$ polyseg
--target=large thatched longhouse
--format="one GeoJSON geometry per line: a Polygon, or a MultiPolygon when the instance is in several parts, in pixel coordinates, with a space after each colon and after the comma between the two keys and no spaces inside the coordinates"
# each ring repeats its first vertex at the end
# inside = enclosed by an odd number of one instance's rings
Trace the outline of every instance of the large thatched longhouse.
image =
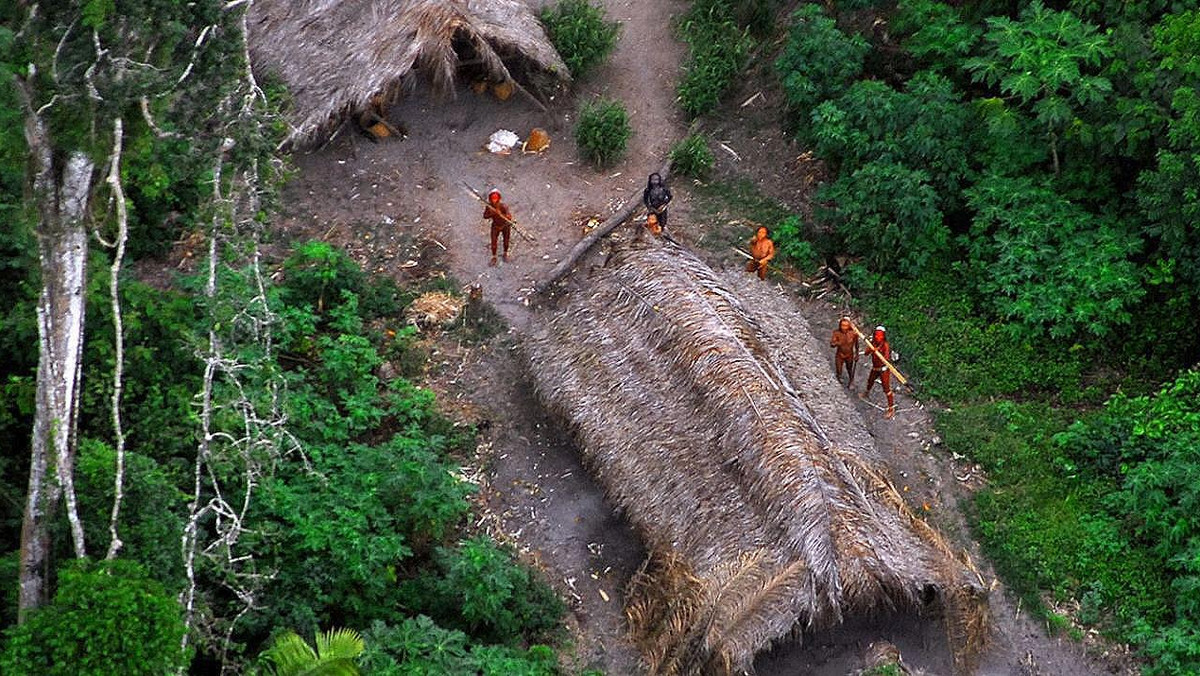
{"type": "Polygon", "coordinates": [[[423,75],[438,89],[450,92],[460,66],[470,61],[497,81],[513,80],[512,66],[520,65],[528,72],[540,71],[568,81],[569,71],[549,41],[529,6],[520,0],[255,0],[247,17],[251,57],[256,70],[273,73],[283,80],[295,101],[288,141],[297,144],[333,130],[347,114],[364,108],[376,93],[391,99],[417,75],[423,75]]]}
{"type": "Polygon", "coordinates": [[[847,616],[906,610],[941,612],[961,671],[969,671],[986,634],[986,587],[968,561],[958,558],[938,533],[910,512],[898,492],[876,467],[874,445],[836,382],[803,321],[773,290],[746,275],[720,275],[680,247],[656,241],[618,247],[605,268],[593,272],[526,344],[531,370],[545,406],[568,423],[590,468],[642,537],[651,555],[626,596],[629,625],[652,674],[738,673],[752,669],[755,654],[775,642],[837,625],[847,616]]]}

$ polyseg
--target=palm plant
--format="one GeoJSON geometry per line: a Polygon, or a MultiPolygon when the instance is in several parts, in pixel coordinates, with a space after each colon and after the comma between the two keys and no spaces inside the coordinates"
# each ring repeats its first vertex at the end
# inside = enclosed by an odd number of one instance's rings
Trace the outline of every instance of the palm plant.
{"type": "Polygon", "coordinates": [[[349,629],[331,630],[315,635],[315,649],[295,632],[289,632],[278,637],[264,655],[273,665],[271,672],[275,676],[360,676],[356,660],[365,648],[363,640],[357,631],[349,629]]]}

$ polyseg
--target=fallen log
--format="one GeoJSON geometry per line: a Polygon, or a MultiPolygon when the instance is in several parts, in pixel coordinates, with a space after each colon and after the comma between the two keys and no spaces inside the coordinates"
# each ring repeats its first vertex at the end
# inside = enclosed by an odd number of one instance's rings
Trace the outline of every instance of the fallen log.
{"type": "MultiPolygon", "coordinates": [[[[637,191],[611,216],[579,241],[571,250],[564,259],[553,268],[547,278],[535,286],[535,291],[542,294],[573,269],[578,262],[590,249],[597,242],[603,237],[608,235],[627,220],[642,204],[641,200],[642,196],[641,191],[637,191]]],[[[658,171],[664,181],[669,177],[672,162],[668,159],[658,171]]]]}

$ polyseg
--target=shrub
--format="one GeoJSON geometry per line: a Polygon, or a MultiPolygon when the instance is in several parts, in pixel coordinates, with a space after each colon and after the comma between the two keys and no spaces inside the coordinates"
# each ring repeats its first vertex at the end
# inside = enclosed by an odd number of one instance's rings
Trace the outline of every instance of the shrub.
{"type": "Polygon", "coordinates": [[[372,282],[347,253],[341,249],[320,241],[308,241],[297,246],[283,264],[284,279],[279,288],[280,299],[288,306],[311,306],[321,313],[329,306],[340,300],[346,291],[358,297],[366,317],[396,314],[400,309],[398,290],[391,281],[372,282]]]}
{"type": "Polygon", "coordinates": [[[411,607],[430,615],[443,625],[459,629],[483,641],[508,643],[538,638],[556,626],[565,608],[552,589],[529,568],[515,561],[511,553],[485,537],[476,537],[464,541],[454,548],[441,548],[436,556],[440,577],[426,576],[404,584],[411,607]]]}
{"type": "Polygon", "coordinates": [[[956,8],[937,0],[916,0],[899,6],[891,27],[900,34],[908,36],[903,45],[917,58],[948,70],[958,69],[979,40],[982,32],[977,26],[964,22],[956,8]]]}
{"type": "Polygon", "coordinates": [[[781,78],[787,104],[796,112],[806,114],[819,103],[836,95],[860,75],[869,45],[860,35],[847,35],[838,29],[834,20],[824,15],[821,5],[809,3],[793,14],[788,40],[775,66],[781,78]]]}
{"type": "Polygon", "coordinates": [[[58,588],[51,603],[31,613],[26,621],[9,632],[6,650],[0,658],[0,672],[8,674],[38,674],[44,676],[106,676],[112,674],[156,676],[175,672],[187,663],[179,646],[185,629],[179,604],[160,584],[149,579],[140,567],[127,561],[110,561],[97,564],[72,564],[61,571],[58,588]]]}
{"type": "Polygon", "coordinates": [[[1033,338],[1048,333],[1051,337],[1084,339],[1088,336],[1109,336],[1116,328],[1130,323],[1132,309],[1145,293],[1132,257],[1142,248],[1137,237],[1124,231],[1116,219],[1094,216],[1029,178],[990,177],[966,191],[969,206],[976,211],[968,242],[970,266],[979,291],[990,300],[993,310],[1001,317],[1014,321],[1013,328],[1033,338]]]}
{"type": "MultiPolygon", "coordinates": [[[[1182,577],[1175,584],[1196,585],[1200,580],[1200,466],[1200,414],[1194,403],[1200,398],[1200,371],[1191,371],[1182,375],[1155,396],[1130,397],[1117,393],[1093,419],[1078,422],[1056,439],[1071,455],[1097,464],[1103,474],[1120,481],[1120,488],[1105,498],[1114,514],[1129,515],[1135,532],[1182,577]]],[[[1200,602],[1186,613],[1200,621],[1200,602]]]]}
{"type": "Polygon", "coordinates": [[[947,249],[949,230],[943,223],[936,192],[930,184],[928,175],[885,160],[871,162],[818,191],[818,199],[823,202],[833,202],[833,207],[818,210],[819,218],[836,228],[850,251],[863,256],[873,269],[880,271],[895,271],[909,275],[919,274],[933,258],[947,249]]]}
{"type": "Polygon", "coordinates": [[[801,231],[802,223],[799,216],[790,216],[777,226],[772,233],[773,239],[776,244],[778,252],[783,258],[794,266],[803,270],[808,271],[814,268],[820,259],[815,247],[808,240],[803,238],[801,231]]]}
{"type": "Polygon", "coordinates": [[[462,438],[434,411],[432,394],[398,379],[383,389],[372,371],[380,361],[374,347],[362,334],[362,320],[354,295],[343,291],[342,301],[330,307],[326,330],[310,335],[316,323],[312,307],[286,313],[287,325],[280,332],[312,346],[303,372],[293,374],[283,403],[294,434],[305,450],[308,465],[292,462],[282,464],[261,486],[254,515],[260,524],[256,536],[270,547],[270,564],[278,570],[266,599],[266,612],[247,618],[247,625],[261,630],[271,626],[286,626],[308,634],[323,625],[364,623],[388,615],[399,601],[396,568],[401,565],[420,566],[467,513],[470,485],[457,479],[445,452],[462,438]]]}
{"type": "Polygon", "coordinates": [[[472,645],[469,638],[459,631],[442,628],[426,616],[405,619],[397,625],[389,625],[379,621],[375,622],[365,636],[367,647],[362,660],[364,672],[377,676],[407,676],[411,674],[481,674],[485,676],[553,676],[558,673],[557,661],[552,650],[545,645],[533,645],[527,650],[505,646],[472,645]]]}
{"type": "Polygon", "coordinates": [[[683,110],[691,117],[696,117],[714,108],[744,66],[753,42],[747,31],[737,24],[735,7],[723,0],[696,0],[680,24],[680,35],[689,48],[690,56],[684,67],[685,73],[677,88],[683,110]]]}
{"type": "Polygon", "coordinates": [[[618,101],[600,98],[581,107],[575,134],[578,147],[582,155],[598,167],[611,165],[625,153],[632,130],[625,107],[618,101]]]}
{"type": "Polygon", "coordinates": [[[672,146],[669,153],[669,157],[672,163],[672,171],[678,174],[695,178],[704,178],[713,167],[715,159],[707,144],[705,138],[699,134],[692,134],[672,146]]]}
{"type": "Polygon", "coordinates": [[[937,74],[925,71],[914,75],[902,93],[879,81],[865,80],[852,85],[839,98],[821,103],[811,114],[811,134],[817,155],[843,173],[853,172],[869,161],[883,160],[926,172],[938,196],[939,209],[952,210],[959,205],[961,187],[972,175],[968,158],[972,156],[975,117],[948,80],[937,74]]]}
{"type": "Polygon", "coordinates": [[[604,10],[591,4],[588,0],[563,0],[558,3],[543,9],[540,18],[552,43],[561,56],[575,78],[581,78],[602,62],[614,50],[620,27],[618,23],[607,21],[604,10]]]}

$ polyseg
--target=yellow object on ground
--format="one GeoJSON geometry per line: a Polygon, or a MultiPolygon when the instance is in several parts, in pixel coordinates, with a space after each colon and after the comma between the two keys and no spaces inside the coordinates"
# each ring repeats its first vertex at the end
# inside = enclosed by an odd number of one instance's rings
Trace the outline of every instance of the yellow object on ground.
{"type": "Polygon", "coordinates": [[[506,81],[492,85],[492,93],[498,100],[505,101],[511,97],[515,90],[513,83],[507,79],[506,81]]]}
{"type": "Polygon", "coordinates": [[[547,132],[541,128],[534,128],[530,133],[525,144],[525,151],[530,152],[541,152],[549,148],[550,144],[550,138],[547,132]]]}

